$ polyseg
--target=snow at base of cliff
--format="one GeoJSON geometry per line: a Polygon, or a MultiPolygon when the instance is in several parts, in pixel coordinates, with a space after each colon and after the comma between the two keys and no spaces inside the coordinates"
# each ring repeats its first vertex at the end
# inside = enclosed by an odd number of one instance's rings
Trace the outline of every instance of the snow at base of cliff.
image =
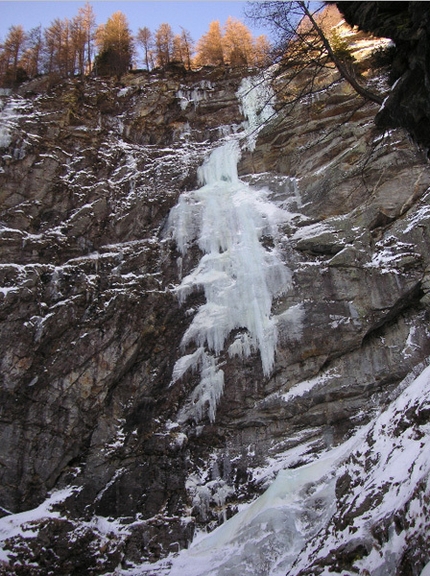
{"type": "MultiPolygon", "coordinates": [[[[240,574],[275,576],[310,574],[346,574],[336,556],[356,551],[353,567],[357,573],[381,576],[394,573],[415,532],[429,533],[430,523],[427,504],[430,498],[430,425],[427,417],[430,410],[430,367],[425,367],[419,377],[408,376],[399,386],[389,406],[367,425],[359,429],[344,443],[322,454],[314,461],[298,468],[281,470],[276,479],[263,495],[241,509],[239,513],[208,535],[198,534],[190,548],[173,557],[153,565],[144,565],[118,573],[133,576],[155,574],[166,576],[222,576],[240,574]],[[384,529],[383,538],[377,531],[384,529]]],[[[427,575],[427,566],[421,574],[427,575]]]]}

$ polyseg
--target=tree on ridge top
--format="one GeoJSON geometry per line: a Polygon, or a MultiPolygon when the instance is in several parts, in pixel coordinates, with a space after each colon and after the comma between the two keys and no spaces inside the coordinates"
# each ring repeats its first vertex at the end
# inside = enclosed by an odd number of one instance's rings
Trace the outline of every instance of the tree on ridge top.
{"type": "Polygon", "coordinates": [[[96,32],[96,43],[99,49],[99,53],[96,59],[96,73],[102,75],[115,75],[119,77],[131,68],[133,52],[134,52],[133,38],[126,17],[121,11],[117,11],[107,20],[106,24],[99,26],[96,32]]]}

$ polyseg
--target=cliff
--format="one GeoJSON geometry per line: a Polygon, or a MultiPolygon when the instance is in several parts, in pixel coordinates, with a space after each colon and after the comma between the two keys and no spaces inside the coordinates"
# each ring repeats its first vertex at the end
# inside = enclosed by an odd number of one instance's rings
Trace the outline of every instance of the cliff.
{"type": "Polygon", "coordinates": [[[362,573],[419,574],[429,559],[429,392],[429,201],[430,171],[425,157],[402,129],[379,131],[372,121],[379,108],[360,99],[340,80],[314,98],[303,99],[288,115],[272,96],[271,82],[252,72],[210,69],[184,75],[182,71],[124,76],[120,84],[101,80],[69,81],[49,87],[43,78],[2,99],[1,122],[1,397],[0,520],[2,574],[236,574],[278,574],[362,573]]]}
{"type": "Polygon", "coordinates": [[[427,2],[344,2],[335,2],[335,4],[348,23],[376,36],[389,38],[394,42],[391,66],[391,76],[392,88],[382,108],[377,115],[377,123],[380,128],[402,127],[407,129],[417,142],[428,150],[430,143],[430,106],[429,81],[430,59],[430,13],[427,2]]]}

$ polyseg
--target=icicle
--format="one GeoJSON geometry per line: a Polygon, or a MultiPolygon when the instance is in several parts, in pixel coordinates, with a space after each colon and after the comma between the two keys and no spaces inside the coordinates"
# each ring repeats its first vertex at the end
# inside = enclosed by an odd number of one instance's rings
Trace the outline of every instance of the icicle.
{"type": "Polygon", "coordinates": [[[215,422],[216,409],[223,392],[224,386],[224,374],[222,370],[218,369],[215,358],[211,355],[206,353],[201,347],[194,354],[184,357],[192,362],[185,368],[181,358],[177,363],[182,365],[174,368],[177,370],[192,367],[192,368],[199,367],[201,380],[199,384],[194,390],[187,404],[178,416],[178,422],[184,422],[190,418],[199,421],[203,418],[206,411],[211,423],[215,422]]]}

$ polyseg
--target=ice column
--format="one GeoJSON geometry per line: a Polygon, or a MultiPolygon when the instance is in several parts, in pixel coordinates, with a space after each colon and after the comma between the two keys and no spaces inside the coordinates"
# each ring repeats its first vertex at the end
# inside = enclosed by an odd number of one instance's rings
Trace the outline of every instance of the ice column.
{"type": "Polygon", "coordinates": [[[0,103],[0,148],[7,148],[11,144],[12,138],[12,130],[14,126],[14,122],[18,117],[16,109],[18,105],[17,101],[12,100],[3,108],[1,100],[0,103]]]}
{"type": "Polygon", "coordinates": [[[290,273],[275,248],[269,250],[261,243],[264,236],[277,237],[279,223],[286,220],[286,213],[268,201],[268,190],[258,190],[249,186],[238,178],[237,167],[240,156],[239,138],[246,137],[257,128],[258,115],[255,109],[262,99],[252,95],[252,88],[248,85],[241,90],[247,94],[248,106],[244,106],[244,113],[251,103],[252,119],[244,133],[226,141],[211,153],[199,170],[200,189],[182,194],[176,207],[172,210],[169,221],[169,228],[180,252],[184,255],[192,243],[197,243],[203,255],[198,265],[176,288],[181,303],[195,290],[203,290],[207,302],[200,307],[183,337],[182,344],[184,349],[190,345],[195,345],[197,350],[177,360],[172,380],[177,381],[188,369],[200,370],[201,380],[189,401],[188,407],[179,415],[179,419],[193,418],[197,421],[207,412],[211,420],[215,419],[216,405],[223,391],[224,379],[218,361],[219,356],[224,350],[227,339],[234,329],[239,334],[226,351],[231,355],[245,356],[259,350],[264,374],[268,376],[273,368],[277,337],[275,324],[271,311],[273,297],[289,287],[290,273]]]}
{"type": "Polygon", "coordinates": [[[255,77],[245,78],[242,81],[237,94],[241,101],[243,113],[247,119],[246,132],[247,148],[253,150],[255,146],[257,136],[260,129],[275,115],[275,111],[271,103],[274,97],[273,91],[270,82],[267,81],[263,73],[255,77]]]}

